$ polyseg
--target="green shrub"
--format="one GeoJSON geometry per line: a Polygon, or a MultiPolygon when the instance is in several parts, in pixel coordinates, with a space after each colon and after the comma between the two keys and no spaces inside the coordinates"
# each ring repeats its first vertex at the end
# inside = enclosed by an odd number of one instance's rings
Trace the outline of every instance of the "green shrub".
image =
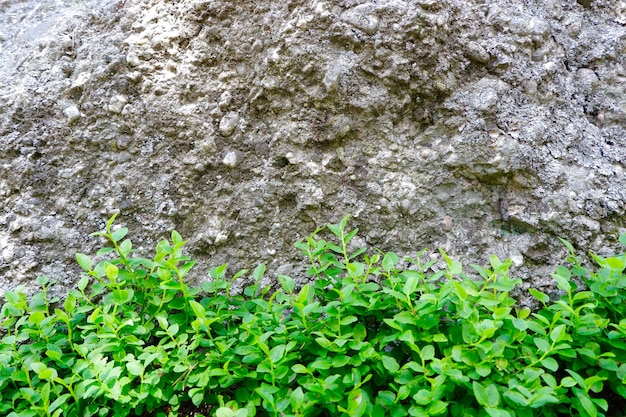
{"type": "Polygon", "coordinates": [[[6,292],[0,316],[5,333],[0,342],[0,414],[11,416],[186,416],[196,406],[215,416],[429,416],[490,417],[571,416],[595,417],[624,415],[626,392],[626,309],[624,299],[626,256],[596,257],[597,271],[582,267],[568,242],[570,267],[559,266],[552,276],[562,295],[558,302],[534,288],[529,291],[543,306],[537,311],[520,308],[509,294],[521,282],[508,276],[510,263],[491,256],[489,268],[472,266],[479,279],[466,277],[459,262],[440,251],[448,267],[433,273],[433,261],[423,262],[422,251],[401,270],[399,257],[393,253],[349,252],[348,245],[358,231],[346,229],[348,218],[327,227],[335,242],[320,239],[321,229],[296,246],[310,259],[311,282],[298,289],[290,276],[279,276],[280,289],[259,286],[265,270],[264,264],[226,279],[226,265],[211,269],[211,280],[191,289],[184,280],[194,263],[183,255],[184,242],[178,232],[172,232],[171,241],[160,241],[153,259],[136,256],[125,228],[111,229],[115,216],[108,221],[104,232],[94,233],[108,239],[112,245],[97,252],[96,260],[79,253],[76,259],[86,273],[62,303],[48,298],[49,279],[37,279],[43,290],[29,299],[23,291],[6,292]],[[231,294],[231,283],[240,278],[252,283],[240,294],[231,294]],[[588,289],[577,289],[576,280],[585,282],[588,289]]]}

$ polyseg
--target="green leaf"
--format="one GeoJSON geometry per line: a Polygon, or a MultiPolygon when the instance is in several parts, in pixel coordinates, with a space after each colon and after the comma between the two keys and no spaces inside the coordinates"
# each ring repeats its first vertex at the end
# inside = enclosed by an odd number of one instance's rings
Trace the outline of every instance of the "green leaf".
{"type": "Polygon", "coordinates": [[[459,275],[462,271],[463,273],[463,265],[458,261],[456,261],[448,256],[448,254],[441,248],[439,248],[439,251],[443,257],[443,258],[448,266],[448,271],[452,275],[459,275]]]}
{"type": "Polygon", "coordinates": [[[111,234],[111,237],[113,241],[118,242],[126,236],[128,232],[128,228],[123,227],[118,229],[111,234]]]}
{"type": "Polygon", "coordinates": [[[369,396],[364,390],[356,389],[351,391],[348,397],[348,404],[347,413],[349,417],[360,417],[365,415],[369,401],[369,396]]]}
{"type": "Polygon", "coordinates": [[[174,336],[177,334],[178,334],[180,327],[179,329],[179,324],[175,323],[168,327],[167,332],[169,335],[174,336]]]}
{"type": "Polygon", "coordinates": [[[119,250],[122,255],[127,256],[131,253],[132,247],[132,243],[130,239],[125,239],[119,246],[119,250]]]}
{"type": "Polygon", "coordinates": [[[52,344],[48,344],[47,346],[47,350],[45,352],[46,356],[54,360],[60,360],[62,356],[63,352],[57,345],[52,344]]]}
{"type": "Polygon", "coordinates": [[[76,253],[76,259],[79,265],[83,270],[88,271],[92,270],[93,264],[91,258],[88,256],[80,253],[76,253]]]}
{"type": "Polygon", "coordinates": [[[354,327],[352,331],[354,339],[358,341],[364,340],[367,335],[367,328],[361,323],[357,323],[354,327]]]}
{"type": "Polygon", "coordinates": [[[558,266],[556,269],[555,273],[568,280],[571,278],[571,272],[567,267],[563,266],[558,266]]]}
{"type": "Polygon", "coordinates": [[[185,262],[179,269],[178,273],[180,278],[184,277],[193,267],[196,263],[195,261],[188,261],[190,262],[185,262]]]}
{"type": "Polygon", "coordinates": [[[203,388],[193,388],[189,390],[189,395],[192,401],[192,402],[195,406],[199,406],[203,403],[204,399],[205,389],[203,388]]]}
{"type": "Polygon", "coordinates": [[[557,287],[561,290],[567,292],[571,292],[571,285],[567,278],[564,277],[558,274],[557,274],[551,273],[553,274],[550,274],[557,284],[557,287]]]}
{"type": "Polygon", "coordinates": [[[626,234],[622,234],[621,236],[620,234],[619,241],[622,245],[626,246],[626,234]]]}
{"type": "Polygon", "coordinates": [[[488,400],[487,406],[490,407],[498,407],[500,403],[500,397],[499,392],[496,385],[494,384],[490,384],[485,387],[488,400]]]}
{"type": "Polygon", "coordinates": [[[405,283],[403,287],[403,293],[408,296],[414,293],[418,286],[420,278],[419,274],[415,273],[406,273],[407,271],[401,275],[406,279],[405,283]]]}
{"type": "Polygon", "coordinates": [[[396,254],[392,252],[387,252],[389,253],[386,253],[383,259],[382,265],[384,270],[388,272],[392,271],[393,270],[395,265],[399,262],[399,258],[396,254]]]}
{"type": "MultiPolygon", "coordinates": [[[[320,302],[316,301],[312,303],[305,306],[303,310],[303,314],[306,316],[312,313],[318,313],[323,310],[319,303],[320,302]]],[[[305,285],[308,286],[308,285],[309,284],[305,285]]]]}
{"type": "Polygon", "coordinates": [[[484,363],[480,364],[478,364],[475,369],[476,373],[482,377],[486,377],[490,374],[492,370],[491,366],[488,365],[484,363]]]}
{"type": "Polygon", "coordinates": [[[286,350],[286,345],[282,344],[276,346],[270,350],[270,357],[272,361],[272,363],[276,364],[277,363],[283,358],[286,350]]]}
{"type": "Polygon", "coordinates": [[[31,365],[31,369],[36,373],[41,380],[51,381],[58,377],[57,371],[55,369],[49,368],[42,362],[33,362],[31,365]]]}
{"type": "Polygon", "coordinates": [[[409,408],[408,412],[410,416],[415,417],[429,417],[429,414],[421,407],[417,406],[413,406],[409,408]]]}
{"type": "Polygon", "coordinates": [[[181,235],[175,230],[172,230],[171,234],[171,238],[172,242],[175,246],[180,245],[182,245],[184,242],[181,235]]]}
{"type": "Polygon", "coordinates": [[[103,256],[116,250],[112,247],[105,247],[100,249],[96,252],[96,256],[103,256]]]}
{"type": "Polygon", "coordinates": [[[509,316],[509,315],[511,311],[511,307],[500,307],[493,310],[493,316],[494,320],[501,320],[509,316]]]}
{"type": "Polygon", "coordinates": [[[206,317],[206,310],[201,304],[194,300],[189,300],[189,304],[193,311],[196,317],[201,319],[206,317]]]}
{"type": "Polygon", "coordinates": [[[431,360],[434,358],[435,354],[435,349],[433,345],[425,345],[421,350],[421,355],[423,360],[426,361],[431,360]]]}
{"type": "Polygon", "coordinates": [[[529,291],[531,295],[544,304],[549,302],[550,298],[549,296],[542,292],[538,290],[533,288],[529,288],[529,291]]]}
{"type": "Polygon", "coordinates": [[[586,384],[584,379],[577,373],[576,372],[571,370],[572,369],[565,369],[567,373],[571,374],[570,375],[576,382],[580,387],[586,388],[586,384]]]}
{"type": "Polygon", "coordinates": [[[485,410],[490,417],[513,417],[509,411],[503,409],[493,408],[486,408],[485,410]]]}
{"type": "Polygon", "coordinates": [[[525,396],[520,393],[516,391],[511,390],[507,390],[503,395],[509,402],[513,403],[513,405],[525,407],[529,405],[528,401],[525,396]]]}
{"type": "Polygon", "coordinates": [[[560,385],[567,388],[576,386],[577,384],[577,383],[573,378],[568,376],[561,379],[561,381],[560,385]]]}
{"type": "Polygon", "coordinates": [[[500,402],[500,396],[496,385],[492,384],[487,385],[486,387],[474,380],[472,384],[474,394],[476,399],[479,404],[488,407],[494,408],[498,406],[500,402]]]}
{"type": "Polygon", "coordinates": [[[87,276],[82,276],[77,285],[78,289],[82,291],[84,291],[88,285],[90,280],[89,279],[87,276]]]}
{"type": "Polygon", "coordinates": [[[287,293],[291,294],[293,291],[295,287],[295,283],[294,279],[288,276],[284,275],[279,275],[278,278],[283,288],[287,293]]]}
{"type": "MultiPolygon", "coordinates": [[[[49,408],[47,411],[51,413],[54,413],[56,409],[57,410],[63,412],[64,408],[58,409],[62,405],[66,403],[71,396],[70,394],[63,394],[58,397],[55,401],[51,403],[49,408]]],[[[58,414],[62,416],[62,413],[58,414]]]]}
{"type": "Polygon", "coordinates": [[[555,359],[551,357],[547,357],[541,361],[542,366],[543,366],[547,369],[553,372],[557,371],[559,366],[557,361],[555,359]]]}
{"type": "Polygon", "coordinates": [[[561,341],[565,338],[566,334],[566,325],[564,324],[559,324],[561,325],[558,325],[551,331],[550,335],[550,339],[555,343],[561,341]]]}
{"type": "Polygon", "coordinates": [[[38,374],[47,369],[46,365],[44,363],[40,362],[32,362],[30,365],[31,370],[38,374]]]}
{"type": "MultiPolygon", "coordinates": [[[[310,285],[310,284],[306,283],[300,290],[297,297],[296,301],[299,303],[303,304],[307,301],[309,301],[310,285]]],[[[313,294],[312,292],[311,295],[313,294]]]]}
{"type": "Polygon", "coordinates": [[[382,405],[386,407],[390,406],[395,403],[396,399],[396,395],[392,392],[390,391],[385,390],[381,391],[378,391],[376,398],[376,403],[382,405]]]}
{"type": "Polygon", "coordinates": [[[587,393],[583,390],[579,388],[573,387],[572,391],[580,402],[581,405],[587,416],[592,417],[597,417],[598,413],[597,409],[595,405],[587,393]]]}
{"type": "Polygon", "coordinates": [[[594,297],[593,292],[589,291],[580,291],[575,294],[573,298],[573,301],[580,301],[594,297]]]}
{"type": "Polygon", "coordinates": [[[485,387],[477,381],[473,381],[473,389],[474,395],[476,399],[479,404],[485,406],[488,404],[489,400],[485,387]]]}
{"type": "Polygon", "coordinates": [[[292,407],[293,408],[297,410],[298,409],[304,406],[304,395],[303,391],[301,387],[297,387],[296,389],[291,392],[290,399],[290,403],[292,407]]]}
{"type": "Polygon", "coordinates": [[[605,260],[610,268],[616,270],[620,272],[624,270],[625,265],[623,260],[619,258],[615,257],[610,257],[605,260]]]}
{"type": "Polygon", "coordinates": [[[231,409],[227,407],[221,407],[216,410],[216,417],[235,417],[235,412],[231,409]]]}
{"type": "Polygon", "coordinates": [[[433,335],[433,342],[440,343],[444,343],[448,342],[448,339],[445,334],[441,333],[440,333],[433,335]]]}
{"type": "Polygon", "coordinates": [[[358,232],[358,230],[360,229],[356,228],[351,231],[345,236],[344,241],[346,244],[350,242],[358,232]]]}
{"type": "Polygon", "coordinates": [[[429,416],[436,416],[442,414],[447,410],[448,404],[448,403],[441,401],[435,401],[428,406],[426,410],[429,416]]]}
{"type": "Polygon", "coordinates": [[[64,303],[64,308],[67,313],[71,315],[75,309],[77,301],[75,296],[74,295],[70,293],[67,297],[64,303]]]}
{"type": "Polygon", "coordinates": [[[449,265],[449,269],[451,274],[454,275],[458,275],[462,273],[462,265],[459,261],[453,260],[452,261],[449,265]]]}
{"type": "Polygon", "coordinates": [[[614,359],[600,358],[599,361],[600,367],[607,370],[614,372],[617,372],[619,368],[615,360],[614,359]]]}
{"type": "Polygon", "coordinates": [[[428,405],[431,401],[432,397],[432,395],[431,391],[425,389],[421,389],[414,395],[413,396],[413,400],[414,398],[416,404],[424,406],[428,405]]]}
{"type": "Polygon", "coordinates": [[[526,322],[526,320],[519,318],[513,318],[512,321],[513,325],[516,329],[521,331],[525,331],[528,329],[528,325],[526,322]]]}
{"type": "Polygon", "coordinates": [[[555,377],[550,374],[546,373],[541,376],[547,386],[553,389],[557,389],[558,385],[555,377]]]}
{"type": "Polygon", "coordinates": [[[452,281],[457,294],[460,300],[466,300],[468,296],[468,294],[466,290],[462,284],[456,281],[452,281]]]}
{"type": "Polygon", "coordinates": [[[42,311],[35,311],[30,314],[29,318],[29,322],[33,323],[31,324],[39,325],[46,317],[45,313],[42,311]]]}
{"type": "Polygon", "coordinates": [[[549,342],[539,337],[532,338],[535,345],[536,345],[540,352],[544,353],[549,351],[551,348],[551,346],[549,342]]]}
{"type": "Polygon", "coordinates": [[[135,376],[139,376],[143,374],[144,370],[144,368],[140,361],[132,360],[134,361],[129,361],[126,365],[126,367],[130,374],[135,376]]]}
{"type": "Polygon", "coordinates": [[[393,317],[393,321],[404,324],[414,324],[416,321],[416,317],[411,314],[411,313],[407,311],[403,311],[399,313],[398,313],[393,317]]]}
{"type": "Polygon", "coordinates": [[[278,392],[279,388],[263,383],[263,384],[255,389],[255,390],[262,398],[270,403],[274,403],[274,394],[278,392]]]}
{"type": "Polygon", "coordinates": [[[559,237],[560,238],[558,238],[561,242],[568,250],[571,254],[574,254],[575,251],[572,245],[567,241],[559,237]]]}
{"type": "Polygon", "coordinates": [[[358,321],[358,318],[355,316],[347,316],[342,318],[340,324],[343,325],[348,325],[358,321]]]}
{"type": "Polygon", "coordinates": [[[327,349],[331,349],[333,348],[332,344],[329,340],[324,337],[319,337],[315,338],[315,340],[322,348],[327,349]]]}
{"type": "Polygon", "coordinates": [[[341,235],[342,229],[340,224],[330,224],[326,226],[335,236],[340,237],[341,237],[341,235]]]}
{"type": "Polygon", "coordinates": [[[114,223],[115,220],[119,213],[115,213],[107,220],[106,225],[106,231],[110,231],[113,223],[114,223]]]}
{"type": "Polygon", "coordinates": [[[394,374],[398,372],[399,368],[400,368],[398,363],[395,358],[388,356],[384,355],[383,357],[382,355],[382,361],[383,365],[390,373],[394,374]]]}
{"type": "Polygon", "coordinates": [[[561,402],[561,401],[551,394],[540,393],[533,396],[530,402],[530,406],[533,408],[538,408],[543,407],[547,404],[557,404],[561,402]]]}
{"type": "Polygon", "coordinates": [[[105,274],[111,281],[115,281],[117,278],[119,274],[119,269],[115,265],[108,262],[106,262],[104,266],[104,270],[105,274]]]}
{"type": "Polygon", "coordinates": [[[341,355],[333,357],[332,362],[332,366],[335,368],[342,368],[348,364],[351,360],[352,359],[350,356],[344,355],[341,355]]]}
{"type": "Polygon", "coordinates": [[[256,282],[260,281],[264,274],[266,270],[266,265],[262,263],[255,268],[252,275],[255,282],[256,282]]]}
{"type": "Polygon", "coordinates": [[[307,374],[311,372],[303,365],[301,364],[296,364],[291,367],[291,368],[295,373],[302,374],[307,374]]]}
{"type": "Polygon", "coordinates": [[[115,303],[120,305],[123,304],[130,303],[133,299],[134,294],[134,290],[130,289],[126,289],[128,290],[116,290],[111,293],[112,297],[112,299],[115,303]]]}
{"type": "Polygon", "coordinates": [[[55,308],[54,310],[54,314],[61,320],[67,323],[68,322],[70,318],[65,311],[55,308]]]}

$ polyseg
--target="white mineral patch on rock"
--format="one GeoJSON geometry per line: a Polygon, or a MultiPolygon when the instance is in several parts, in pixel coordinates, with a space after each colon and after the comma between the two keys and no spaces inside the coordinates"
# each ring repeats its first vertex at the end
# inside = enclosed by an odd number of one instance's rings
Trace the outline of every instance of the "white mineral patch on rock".
{"type": "Polygon", "coordinates": [[[376,5],[372,3],[365,3],[348,10],[341,15],[341,19],[345,21],[356,28],[357,28],[369,35],[373,35],[378,30],[379,20],[376,14],[376,5]]]}
{"type": "Polygon", "coordinates": [[[80,111],[77,106],[73,105],[70,105],[72,106],[66,107],[63,111],[63,112],[70,122],[71,122],[81,117],[81,115],[80,111]]]}
{"type": "Polygon", "coordinates": [[[221,120],[219,124],[219,129],[222,135],[226,137],[232,135],[236,128],[239,121],[239,114],[232,112],[224,116],[221,120]]]}
{"type": "Polygon", "coordinates": [[[126,96],[118,94],[118,95],[113,96],[109,101],[109,103],[107,107],[108,111],[112,112],[113,113],[121,113],[124,107],[128,102],[128,98],[126,96]]]}
{"type": "Polygon", "coordinates": [[[222,161],[223,164],[230,168],[234,168],[238,166],[243,160],[243,154],[237,151],[230,151],[226,152],[222,161]]]}
{"type": "Polygon", "coordinates": [[[81,88],[91,79],[92,75],[90,72],[86,71],[85,72],[81,72],[72,83],[71,88],[81,88]]]}

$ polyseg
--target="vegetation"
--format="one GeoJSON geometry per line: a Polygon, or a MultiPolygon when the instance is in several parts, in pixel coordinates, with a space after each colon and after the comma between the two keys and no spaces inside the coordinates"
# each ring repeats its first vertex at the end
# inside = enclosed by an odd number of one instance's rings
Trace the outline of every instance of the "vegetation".
{"type": "Polygon", "coordinates": [[[519,307],[509,293],[521,282],[508,276],[510,263],[492,256],[489,267],[472,266],[477,280],[464,275],[462,265],[440,250],[447,267],[435,273],[433,261],[424,262],[422,252],[403,263],[394,252],[367,254],[364,248],[350,253],[349,243],[358,231],[347,229],[347,218],[327,228],[333,241],[321,239],[323,228],[295,245],[310,259],[311,282],[297,289],[291,277],[279,276],[279,289],[260,285],[266,266],[226,278],[226,265],[211,269],[211,279],[195,289],[185,284],[185,277],[194,264],[183,253],[184,242],[177,232],[158,244],[152,260],[135,254],[125,228],[112,229],[115,215],[97,235],[107,238],[111,245],[98,251],[95,259],[79,253],[76,257],[85,274],[63,302],[48,297],[49,279],[38,278],[42,291],[31,297],[20,291],[8,292],[0,314],[4,333],[0,343],[0,414],[11,416],[174,416],[178,415],[245,416],[433,416],[485,417],[578,416],[586,417],[623,416],[626,403],[626,310],[624,299],[626,255],[604,258],[592,255],[598,265],[591,270],[582,266],[569,242],[568,267],[560,266],[552,276],[561,295],[557,301],[536,289],[529,290],[542,306],[535,312],[519,307]],[[231,284],[241,278],[251,283],[242,294],[231,294],[231,284]]]}

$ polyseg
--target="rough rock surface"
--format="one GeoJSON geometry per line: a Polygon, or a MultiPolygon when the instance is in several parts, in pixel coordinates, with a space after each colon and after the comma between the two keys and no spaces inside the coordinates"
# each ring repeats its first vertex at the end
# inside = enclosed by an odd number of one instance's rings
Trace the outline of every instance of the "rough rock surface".
{"type": "Polygon", "coordinates": [[[442,247],[465,262],[486,264],[490,253],[514,259],[517,275],[535,286],[548,285],[547,273],[564,257],[557,235],[602,254],[611,252],[624,225],[626,193],[626,2],[618,0],[577,1],[535,0],[376,0],[368,1],[240,0],[84,0],[0,0],[0,197],[0,289],[31,283],[37,274],[48,274],[70,287],[79,278],[73,259],[75,251],[89,253],[101,243],[87,236],[117,210],[138,246],[150,249],[174,227],[189,240],[190,254],[199,261],[193,280],[206,279],[208,268],[228,261],[232,271],[266,261],[270,271],[302,276],[301,257],[291,245],[319,226],[353,213],[364,244],[409,255],[424,247],[442,247]]]}

